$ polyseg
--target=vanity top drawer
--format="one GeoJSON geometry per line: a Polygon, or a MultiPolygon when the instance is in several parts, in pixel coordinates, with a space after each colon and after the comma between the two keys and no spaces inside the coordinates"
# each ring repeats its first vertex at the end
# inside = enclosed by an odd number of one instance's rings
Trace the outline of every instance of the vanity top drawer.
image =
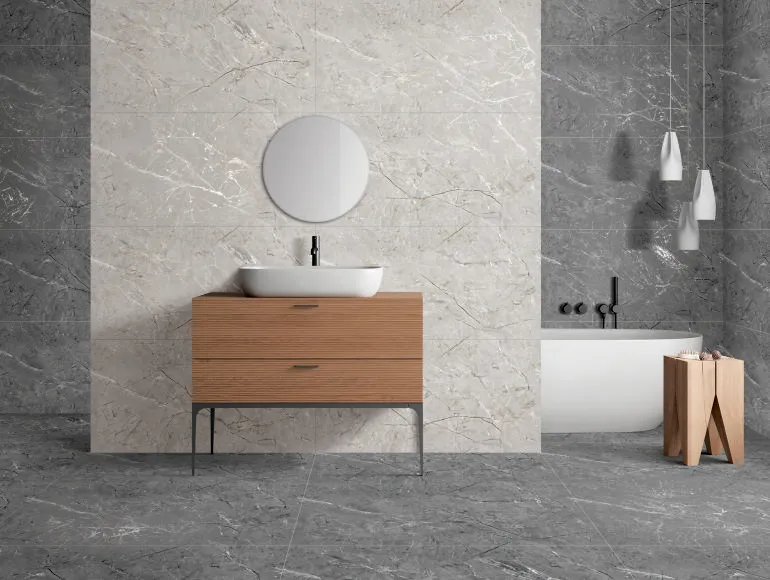
{"type": "Polygon", "coordinates": [[[353,360],[321,359],[281,360],[246,360],[194,359],[193,364],[193,401],[200,403],[228,402],[233,403],[422,403],[423,361],[414,359],[396,360],[353,360]]]}
{"type": "Polygon", "coordinates": [[[193,358],[230,359],[326,358],[405,359],[422,359],[422,295],[418,293],[380,293],[370,298],[247,298],[239,295],[213,294],[193,299],[192,344],[193,358]]]}

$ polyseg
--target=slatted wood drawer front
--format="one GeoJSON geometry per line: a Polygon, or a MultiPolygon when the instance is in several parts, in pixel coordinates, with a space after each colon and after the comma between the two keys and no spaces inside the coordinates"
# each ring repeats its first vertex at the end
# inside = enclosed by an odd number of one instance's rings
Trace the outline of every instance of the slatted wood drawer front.
{"type": "Polygon", "coordinates": [[[247,360],[193,359],[193,401],[201,403],[225,402],[230,403],[293,403],[369,403],[418,403],[422,402],[422,360],[414,359],[392,360],[349,360],[327,359],[277,360],[247,360]]]}
{"type": "Polygon", "coordinates": [[[422,358],[422,296],[418,293],[382,293],[370,298],[318,298],[312,299],[260,298],[208,295],[193,300],[193,357],[234,359],[253,358],[344,358],[387,359],[422,358]]]}

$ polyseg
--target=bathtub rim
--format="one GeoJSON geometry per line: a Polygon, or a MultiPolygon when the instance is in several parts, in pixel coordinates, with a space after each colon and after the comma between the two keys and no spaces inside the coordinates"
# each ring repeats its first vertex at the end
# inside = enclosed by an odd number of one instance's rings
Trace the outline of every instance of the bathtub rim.
{"type": "Polygon", "coordinates": [[[688,339],[703,338],[702,334],[688,331],[645,329],[605,329],[583,328],[543,328],[540,337],[542,342],[553,341],[588,341],[639,342],[688,339]]]}

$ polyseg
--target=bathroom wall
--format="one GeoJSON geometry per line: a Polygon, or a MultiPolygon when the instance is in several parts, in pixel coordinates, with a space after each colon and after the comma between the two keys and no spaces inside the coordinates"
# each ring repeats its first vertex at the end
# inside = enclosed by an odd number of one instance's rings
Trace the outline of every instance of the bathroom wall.
{"type": "Polygon", "coordinates": [[[89,407],[89,294],[89,195],[89,60],[89,1],[46,0],[37,2],[0,2],[0,401],[0,412],[31,413],[86,413],[89,407]]]}
{"type": "Polygon", "coordinates": [[[729,0],[725,4],[725,104],[724,125],[725,129],[723,171],[725,185],[724,202],[725,243],[724,254],[726,345],[732,355],[745,360],[745,383],[746,421],[748,426],[770,436],[770,307],[770,181],[770,3],[729,0]]]}
{"type": "MultiPolygon", "coordinates": [[[[425,298],[425,355],[426,451],[539,451],[540,207],[540,2],[536,0],[429,1],[285,0],[251,3],[228,0],[98,0],[93,2],[92,281],[92,446],[95,451],[189,452],[190,400],[190,300],[199,293],[233,288],[238,265],[306,263],[310,235],[320,234],[324,264],[383,264],[386,270],[382,290],[422,291],[425,298]],[[348,123],[362,138],[370,154],[371,176],[366,197],[354,211],[331,224],[316,226],[295,222],[275,209],[262,188],[260,164],[263,148],[273,132],[287,121],[308,113],[326,114],[348,123]]],[[[217,413],[217,447],[223,451],[414,451],[416,442],[413,414],[400,410],[223,410],[217,413]]],[[[202,420],[201,437],[208,432],[208,421],[202,420]]]]}
{"type": "MultiPolygon", "coordinates": [[[[673,2],[672,94],[669,90],[669,2],[665,0],[544,0],[542,6],[543,43],[542,192],[543,217],[542,318],[544,327],[602,326],[592,307],[610,299],[610,279],[614,274],[620,277],[621,327],[629,328],[693,329],[704,334],[709,345],[721,341],[723,312],[720,253],[722,242],[721,221],[701,224],[701,251],[678,252],[673,240],[681,201],[691,198],[702,149],[701,49],[703,45],[701,1],[673,2]],[[678,135],[685,162],[685,179],[680,183],[661,183],[657,176],[663,134],[669,129],[669,94],[673,105],[672,123],[678,135]],[[558,311],[562,302],[590,304],[589,314],[565,316],[558,311]]],[[[706,86],[708,166],[712,169],[716,188],[721,192],[720,172],[722,97],[720,68],[722,55],[722,9],[719,1],[711,0],[706,5],[706,86]]]]}

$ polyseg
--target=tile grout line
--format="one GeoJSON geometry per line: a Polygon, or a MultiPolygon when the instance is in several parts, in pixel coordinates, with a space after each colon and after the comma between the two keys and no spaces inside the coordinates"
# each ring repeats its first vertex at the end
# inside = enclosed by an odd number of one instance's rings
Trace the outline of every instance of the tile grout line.
{"type": "Polygon", "coordinates": [[[286,565],[295,533],[298,525],[302,507],[307,491],[317,455],[315,452],[313,458],[303,494],[300,500],[298,512],[289,542],[283,564],[281,568],[280,577],[278,578],[283,578],[286,569],[286,565]]]}
{"type": "MultiPolygon", "coordinates": [[[[581,504],[572,499],[573,505],[577,506],[591,524],[607,547],[608,547],[619,564],[623,566],[623,562],[619,557],[613,547],[609,543],[598,527],[585,510],[581,504]]],[[[547,457],[544,456],[543,459],[556,478],[571,497],[575,495],[564,482],[553,467],[547,457]]]]}

